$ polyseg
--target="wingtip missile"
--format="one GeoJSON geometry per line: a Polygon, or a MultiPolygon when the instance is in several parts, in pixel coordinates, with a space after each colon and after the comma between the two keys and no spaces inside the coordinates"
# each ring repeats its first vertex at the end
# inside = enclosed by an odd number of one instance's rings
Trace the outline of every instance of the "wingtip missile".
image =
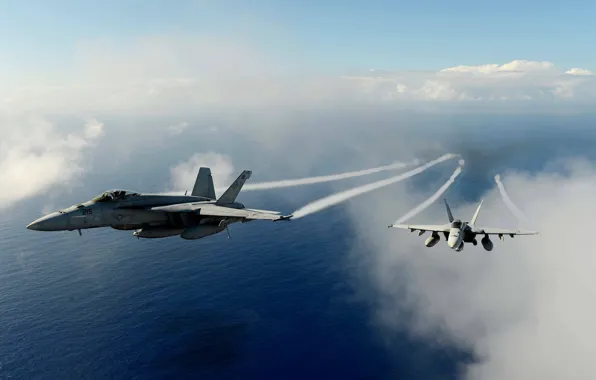
{"type": "Polygon", "coordinates": [[[282,216],[281,215],[279,219],[274,220],[274,222],[280,221],[284,221],[285,219],[285,221],[290,220],[293,216],[293,214],[289,214],[291,215],[282,216]]]}

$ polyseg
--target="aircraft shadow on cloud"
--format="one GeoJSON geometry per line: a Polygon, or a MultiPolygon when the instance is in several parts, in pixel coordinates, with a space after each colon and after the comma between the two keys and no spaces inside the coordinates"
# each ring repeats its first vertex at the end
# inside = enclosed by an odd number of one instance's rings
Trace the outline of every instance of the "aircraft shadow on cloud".
{"type": "Polygon", "coordinates": [[[481,201],[470,222],[464,222],[454,218],[446,199],[444,200],[450,224],[436,225],[396,224],[388,226],[394,228],[409,229],[410,232],[419,231],[419,237],[427,231],[433,232],[432,234],[425,242],[426,247],[432,247],[438,243],[440,239],[440,234],[443,234],[448,245],[452,249],[459,252],[463,250],[465,243],[472,243],[475,247],[477,244],[476,235],[485,235],[480,241],[486,251],[491,251],[493,248],[493,244],[488,235],[498,235],[502,241],[504,235],[508,235],[512,238],[517,235],[536,235],[540,232],[493,228],[483,228],[475,226],[483,201],[481,201]]]}
{"type": "Polygon", "coordinates": [[[50,214],[36,220],[26,227],[31,230],[42,231],[73,231],[93,228],[110,227],[119,230],[134,230],[133,235],[139,238],[162,238],[180,235],[181,238],[191,240],[198,239],[221,232],[225,229],[229,234],[228,225],[234,223],[244,223],[256,220],[268,220],[273,221],[290,220],[292,215],[283,216],[277,211],[250,209],[235,201],[244,184],[250,177],[253,172],[245,170],[217,200],[210,168],[202,167],[199,171],[191,195],[173,195],[145,194],[124,190],[110,190],[86,202],[50,214]]]}

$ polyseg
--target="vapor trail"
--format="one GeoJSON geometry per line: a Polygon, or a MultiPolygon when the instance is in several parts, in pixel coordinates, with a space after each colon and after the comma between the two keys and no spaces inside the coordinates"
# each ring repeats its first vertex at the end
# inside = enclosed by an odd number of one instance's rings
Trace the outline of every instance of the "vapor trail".
{"type": "Polygon", "coordinates": [[[432,204],[437,201],[440,196],[447,191],[450,186],[454,183],[457,176],[461,173],[463,166],[463,160],[460,160],[460,166],[454,171],[452,175],[447,182],[442,185],[433,195],[413,209],[403,216],[394,222],[394,224],[400,224],[409,219],[417,215],[421,212],[427,208],[432,204]]]}
{"type": "Polygon", "coordinates": [[[501,196],[504,202],[510,211],[521,221],[526,222],[528,221],[522,212],[513,202],[509,197],[505,189],[505,188],[500,179],[500,175],[498,173],[494,178],[498,188],[501,196]]]}
{"type": "Polygon", "coordinates": [[[374,168],[357,171],[343,173],[331,175],[310,177],[308,178],[292,179],[277,181],[264,182],[252,184],[245,184],[242,190],[261,190],[306,185],[333,181],[345,179],[367,175],[379,172],[399,169],[413,164],[417,164],[419,160],[415,160],[410,163],[402,163],[400,162],[374,168]]]}
{"type": "Polygon", "coordinates": [[[422,172],[433,166],[450,159],[457,157],[455,154],[447,154],[421,166],[399,175],[348,190],[325,197],[308,204],[293,212],[293,219],[297,219],[325,209],[357,196],[404,180],[422,172]]]}

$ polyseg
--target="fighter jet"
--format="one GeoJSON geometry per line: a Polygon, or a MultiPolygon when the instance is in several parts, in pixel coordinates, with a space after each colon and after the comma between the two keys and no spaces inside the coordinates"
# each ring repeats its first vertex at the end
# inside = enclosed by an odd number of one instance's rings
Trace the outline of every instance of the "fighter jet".
{"type": "Polygon", "coordinates": [[[31,230],[42,231],[78,231],[80,236],[83,229],[109,227],[119,230],[134,230],[133,235],[139,238],[162,238],[180,235],[181,238],[191,240],[198,239],[227,230],[229,236],[228,224],[240,222],[244,223],[255,220],[269,220],[273,221],[290,220],[292,215],[282,216],[279,212],[246,208],[242,203],[235,201],[246,180],[250,178],[252,171],[245,170],[217,200],[210,168],[202,167],[199,171],[191,194],[176,195],[145,194],[124,190],[109,190],[87,201],[50,214],[36,220],[26,227],[31,230]]]}
{"type": "Polygon", "coordinates": [[[450,224],[438,225],[394,224],[388,227],[408,229],[412,232],[419,230],[419,237],[427,231],[433,232],[432,234],[425,242],[426,247],[432,247],[438,243],[440,239],[440,234],[443,234],[448,245],[452,249],[458,252],[464,250],[464,243],[472,243],[475,247],[477,243],[476,235],[485,235],[480,241],[487,252],[493,250],[493,244],[488,235],[498,235],[502,241],[504,235],[508,235],[512,238],[517,235],[535,235],[540,233],[535,231],[528,231],[493,228],[483,228],[475,226],[483,201],[481,201],[470,222],[463,222],[458,219],[454,219],[451,211],[446,199],[444,200],[450,224]]]}

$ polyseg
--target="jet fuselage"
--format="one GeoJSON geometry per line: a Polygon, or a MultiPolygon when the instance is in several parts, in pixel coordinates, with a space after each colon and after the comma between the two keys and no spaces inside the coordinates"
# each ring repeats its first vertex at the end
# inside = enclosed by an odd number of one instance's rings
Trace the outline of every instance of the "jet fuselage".
{"type": "MultiPolygon", "coordinates": [[[[191,203],[196,204],[211,204],[215,202],[201,197],[189,196],[141,194],[131,193],[125,195],[119,200],[92,200],[54,212],[36,220],[27,226],[28,229],[40,231],[69,231],[103,227],[110,227],[122,230],[129,230],[147,227],[165,226],[183,228],[194,224],[191,215],[185,216],[165,212],[148,211],[147,208],[191,203]]],[[[226,207],[245,208],[240,202],[226,207]]],[[[197,217],[194,222],[198,223],[197,217]]]]}
{"type": "Polygon", "coordinates": [[[244,205],[236,201],[243,185],[250,178],[252,171],[244,170],[219,198],[216,198],[215,189],[210,169],[202,166],[198,172],[194,187],[190,195],[143,194],[124,190],[109,190],[90,200],[50,214],[36,220],[27,226],[28,229],[40,231],[66,231],[78,230],[80,235],[82,229],[109,227],[120,230],[135,230],[133,236],[140,238],[161,238],[179,235],[182,239],[195,240],[227,230],[230,224],[258,220],[290,220],[292,215],[282,216],[278,211],[246,209],[244,205]]]}

